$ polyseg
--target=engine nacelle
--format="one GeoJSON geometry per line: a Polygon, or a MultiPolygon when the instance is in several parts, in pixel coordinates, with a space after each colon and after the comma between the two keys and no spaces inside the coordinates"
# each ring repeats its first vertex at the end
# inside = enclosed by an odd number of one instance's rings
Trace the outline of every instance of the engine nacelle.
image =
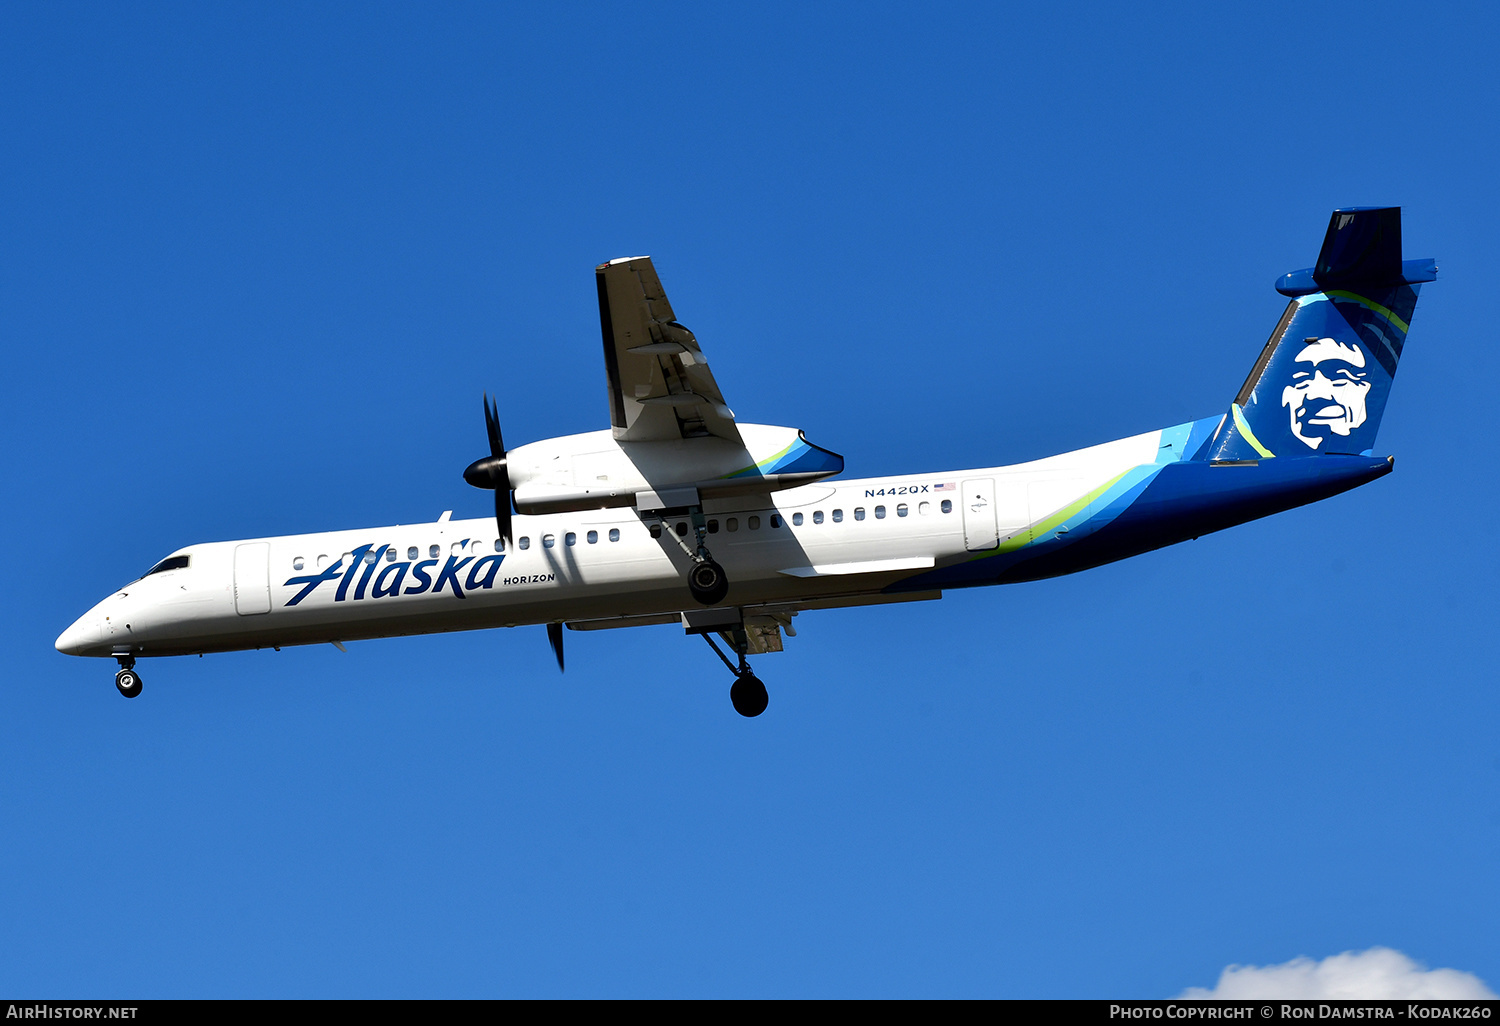
{"type": "Polygon", "coordinates": [[[750,493],[764,493],[801,485],[840,473],[844,465],[842,456],[808,442],[799,429],[764,425],[737,424],[744,445],[715,437],[649,442],[618,442],[610,429],[560,437],[522,445],[508,452],[509,471],[516,509],[526,515],[637,505],[638,498],[648,506],[678,505],[671,497],[694,488],[700,500],[750,493]]]}

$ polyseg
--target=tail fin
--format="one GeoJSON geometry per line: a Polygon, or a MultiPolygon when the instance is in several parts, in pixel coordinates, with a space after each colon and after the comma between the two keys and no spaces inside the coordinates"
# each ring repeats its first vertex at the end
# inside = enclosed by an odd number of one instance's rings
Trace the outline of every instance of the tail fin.
{"type": "Polygon", "coordinates": [[[1292,299],[1204,454],[1208,460],[1254,460],[1276,456],[1308,456],[1321,453],[1359,454],[1370,453],[1412,319],[1420,284],[1437,279],[1434,260],[1401,261],[1400,208],[1347,208],[1334,211],[1315,267],[1285,275],[1277,283],[1277,290],[1292,299]]]}

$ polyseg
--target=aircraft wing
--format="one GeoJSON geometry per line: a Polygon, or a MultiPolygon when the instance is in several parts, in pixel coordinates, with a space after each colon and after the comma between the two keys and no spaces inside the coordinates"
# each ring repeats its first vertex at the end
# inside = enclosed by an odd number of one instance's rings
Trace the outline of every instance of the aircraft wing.
{"type": "Polygon", "coordinates": [[[596,273],[613,434],[617,441],[659,441],[714,436],[743,445],[732,411],[727,407],[693,333],[678,323],[649,256],[614,259],[596,268],[596,273]]]}

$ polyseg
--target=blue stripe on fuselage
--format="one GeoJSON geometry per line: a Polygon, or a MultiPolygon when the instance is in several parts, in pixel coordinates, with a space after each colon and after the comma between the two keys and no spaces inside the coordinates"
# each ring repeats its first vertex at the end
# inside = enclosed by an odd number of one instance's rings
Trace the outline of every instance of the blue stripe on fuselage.
{"type": "Polygon", "coordinates": [[[1298,459],[1281,458],[1248,465],[1219,465],[1198,461],[1177,462],[1153,468],[1144,481],[1117,497],[1093,518],[1107,521],[1093,530],[1054,537],[1008,552],[974,558],[908,578],[884,590],[891,593],[1028,581],[1061,575],[1122,559],[1335,495],[1385,475],[1393,468],[1388,458],[1325,455],[1298,459]]]}

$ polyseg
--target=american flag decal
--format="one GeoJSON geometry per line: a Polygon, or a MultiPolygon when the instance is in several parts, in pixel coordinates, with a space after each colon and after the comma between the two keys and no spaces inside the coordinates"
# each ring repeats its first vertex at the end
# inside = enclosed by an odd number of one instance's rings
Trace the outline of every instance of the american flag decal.
{"type": "Polygon", "coordinates": [[[944,483],[936,484],[932,487],[934,492],[957,491],[956,483],[944,483]]]}

